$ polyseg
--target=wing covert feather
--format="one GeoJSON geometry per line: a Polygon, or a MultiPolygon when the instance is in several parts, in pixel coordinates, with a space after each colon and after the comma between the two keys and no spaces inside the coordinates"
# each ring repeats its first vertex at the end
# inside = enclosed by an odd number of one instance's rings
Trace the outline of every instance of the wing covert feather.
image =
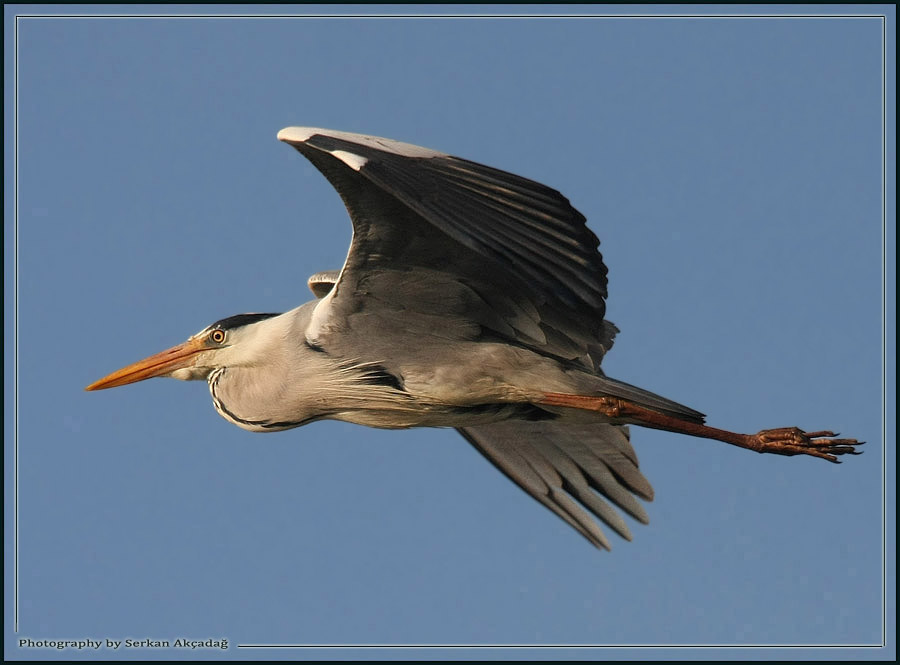
{"type": "MultiPolygon", "coordinates": [[[[435,271],[451,276],[469,309],[452,312],[448,317],[461,317],[480,327],[486,335],[511,340],[536,351],[598,370],[603,355],[611,346],[617,328],[604,320],[607,270],[597,249],[599,242],[581,214],[558,191],[516,175],[423,148],[374,137],[321,130],[291,128],[279,136],[308,158],[326,177],[342,197],[353,222],[354,234],[346,263],[328,301],[329,315],[343,319],[391,301],[409,311],[430,310],[428,285],[448,281],[435,278],[435,271]]],[[[469,325],[454,319],[447,328],[471,332],[469,325]]]]}

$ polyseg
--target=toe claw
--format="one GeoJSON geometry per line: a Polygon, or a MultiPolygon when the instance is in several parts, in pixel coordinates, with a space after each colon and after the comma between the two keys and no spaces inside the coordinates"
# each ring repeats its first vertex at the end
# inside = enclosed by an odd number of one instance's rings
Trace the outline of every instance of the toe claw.
{"type": "Polygon", "coordinates": [[[839,435],[827,430],[808,432],[795,428],[777,428],[779,429],[764,430],[755,435],[753,448],[759,452],[766,452],[790,456],[797,455],[808,455],[825,459],[834,463],[839,463],[837,455],[857,455],[862,453],[854,448],[865,443],[847,438],[842,439],[834,438],[839,435]]]}

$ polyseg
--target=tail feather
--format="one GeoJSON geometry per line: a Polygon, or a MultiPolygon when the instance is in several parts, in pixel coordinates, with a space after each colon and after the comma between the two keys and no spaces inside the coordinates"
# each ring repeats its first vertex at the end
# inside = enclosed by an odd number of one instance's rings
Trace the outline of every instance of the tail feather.
{"type": "Polygon", "coordinates": [[[598,376],[585,373],[578,373],[577,377],[583,395],[591,395],[615,397],[628,400],[646,408],[671,416],[676,417],[702,425],[705,421],[705,414],[674,401],[633,385],[605,376],[598,376]]]}

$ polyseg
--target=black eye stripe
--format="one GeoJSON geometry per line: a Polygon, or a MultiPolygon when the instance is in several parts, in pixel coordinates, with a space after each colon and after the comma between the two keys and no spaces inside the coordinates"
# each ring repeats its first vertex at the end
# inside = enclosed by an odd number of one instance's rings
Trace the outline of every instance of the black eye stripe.
{"type": "Polygon", "coordinates": [[[272,317],[279,315],[276,313],[251,313],[247,314],[238,314],[215,322],[208,327],[220,329],[228,330],[257,322],[272,317]]]}

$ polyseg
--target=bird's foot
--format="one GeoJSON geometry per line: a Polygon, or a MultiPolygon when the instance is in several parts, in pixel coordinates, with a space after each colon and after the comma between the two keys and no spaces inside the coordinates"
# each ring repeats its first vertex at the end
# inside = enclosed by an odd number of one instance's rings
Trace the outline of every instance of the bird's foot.
{"type": "Polygon", "coordinates": [[[834,463],[839,463],[837,456],[846,454],[857,455],[862,453],[854,448],[865,443],[854,439],[834,438],[838,435],[830,431],[823,431],[807,432],[795,427],[764,430],[754,435],[748,435],[748,447],[760,453],[771,453],[789,456],[798,455],[809,455],[827,460],[834,463]]]}

